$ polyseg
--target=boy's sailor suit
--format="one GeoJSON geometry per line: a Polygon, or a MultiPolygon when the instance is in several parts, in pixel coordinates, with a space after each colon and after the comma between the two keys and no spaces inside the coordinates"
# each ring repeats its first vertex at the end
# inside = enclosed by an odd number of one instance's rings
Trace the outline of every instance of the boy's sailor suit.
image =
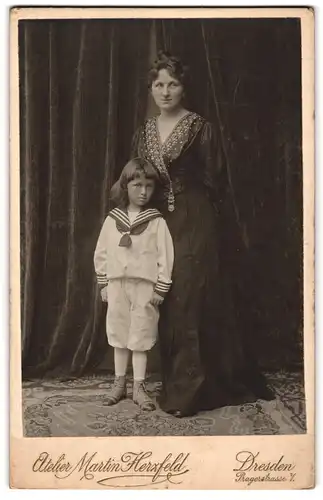
{"type": "Polygon", "coordinates": [[[173,242],[166,223],[161,214],[158,210],[148,208],[138,212],[133,220],[128,217],[132,214],[120,208],[116,208],[111,211],[106,218],[100,233],[94,255],[94,264],[98,283],[101,288],[107,286],[108,308],[106,325],[109,344],[114,347],[127,348],[131,350],[145,351],[151,349],[157,340],[159,309],[150,302],[154,291],[164,297],[170,288],[174,257],[173,242]]]}

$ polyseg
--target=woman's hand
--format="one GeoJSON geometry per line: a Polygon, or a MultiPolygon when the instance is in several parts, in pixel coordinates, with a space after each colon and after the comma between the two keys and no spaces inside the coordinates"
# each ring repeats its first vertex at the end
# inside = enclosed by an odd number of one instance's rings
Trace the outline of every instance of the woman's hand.
{"type": "Polygon", "coordinates": [[[108,302],[108,296],[107,292],[108,286],[106,286],[100,290],[101,298],[103,302],[108,302]]]}
{"type": "Polygon", "coordinates": [[[163,301],[163,297],[162,297],[158,294],[155,292],[154,291],[152,297],[150,301],[153,305],[157,306],[161,305],[163,301]]]}

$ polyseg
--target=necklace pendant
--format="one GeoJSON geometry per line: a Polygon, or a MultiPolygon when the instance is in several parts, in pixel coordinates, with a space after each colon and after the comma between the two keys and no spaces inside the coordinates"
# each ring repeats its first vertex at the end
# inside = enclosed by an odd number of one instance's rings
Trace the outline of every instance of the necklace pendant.
{"type": "Polygon", "coordinates": [[[173,205],[172,203],[168,205],[168,210],[169,212],[173,212],[175,210],[174,203],[173,205]]]}

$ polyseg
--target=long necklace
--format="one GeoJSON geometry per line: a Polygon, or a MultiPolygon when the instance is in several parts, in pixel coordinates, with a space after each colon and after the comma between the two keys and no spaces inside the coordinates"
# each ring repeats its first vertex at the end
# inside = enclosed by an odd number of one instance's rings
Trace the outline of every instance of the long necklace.
{"type": "Polygon", "coordinates": [[[156,167],[167,184],[168,186],[167,203],[169,212],[173,212],[175,209],[175,199],[173,189],[172,181],[162,155],[161,148],[159,147],[158,138],[155,120],[148,120],[145,130],[146,136],[146,140],[147,152],[153,163],[156,167]]]}

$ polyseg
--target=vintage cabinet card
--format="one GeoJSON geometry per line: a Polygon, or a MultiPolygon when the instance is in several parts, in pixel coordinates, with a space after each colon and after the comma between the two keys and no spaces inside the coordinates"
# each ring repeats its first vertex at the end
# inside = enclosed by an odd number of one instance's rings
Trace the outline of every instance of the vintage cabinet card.
{"type": "Polygon", "coordinates": [[[314,11],[309,8],[135,8],[14,8],[11,12],[10,41],[11,277],[11,488],[102,489],[301,489],[314,487],[314,11]]]}

